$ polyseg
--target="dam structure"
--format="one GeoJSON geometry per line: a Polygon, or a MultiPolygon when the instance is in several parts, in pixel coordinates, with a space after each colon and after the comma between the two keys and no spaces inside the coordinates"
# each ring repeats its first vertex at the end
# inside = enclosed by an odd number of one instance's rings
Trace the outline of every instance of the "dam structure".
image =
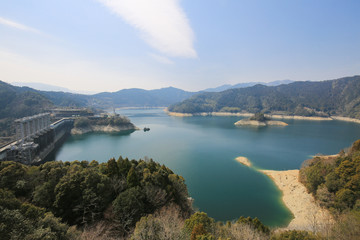
{"type": "Polygon", "coordinates": [[[51,116],[48,112],[15,120],[16,136],[16,141],[13,142],[5,146],[0,149],[0,161],[15,161],[30,165],[33,164],[37,164],[43,162],[50,153],[69,135],[74,123],[74,119],[70,118],[63,118],[55,122],[51,123],[51,116]]]}

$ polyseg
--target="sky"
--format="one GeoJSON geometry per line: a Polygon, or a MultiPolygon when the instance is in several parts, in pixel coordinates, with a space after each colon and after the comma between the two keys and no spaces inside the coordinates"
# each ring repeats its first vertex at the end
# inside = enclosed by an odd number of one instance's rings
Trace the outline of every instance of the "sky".
{"type": "Polygon", "coordinates": [[[233,84],[247,82],[267,82],[288,79],[296,81],[316,81],[332,79],[360,74],[360,0],[354,0],[201,0],[18,0],[14,1],[0,0],[0,80],[7,82],[39,82],[68,88],[73,90],[90,92],[113,91],[128,88],[156,89],[171,86],[190,91],[196,91],[225,84],[233,84]]]}

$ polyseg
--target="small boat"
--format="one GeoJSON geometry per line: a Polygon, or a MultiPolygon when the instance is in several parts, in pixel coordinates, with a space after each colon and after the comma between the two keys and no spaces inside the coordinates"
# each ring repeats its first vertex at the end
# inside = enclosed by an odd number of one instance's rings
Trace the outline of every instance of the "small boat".
{"type": "Polygon", "coordinates": [[[150,128],[144,127],[143,131],[145,132],[150,131],[150,128]]]}

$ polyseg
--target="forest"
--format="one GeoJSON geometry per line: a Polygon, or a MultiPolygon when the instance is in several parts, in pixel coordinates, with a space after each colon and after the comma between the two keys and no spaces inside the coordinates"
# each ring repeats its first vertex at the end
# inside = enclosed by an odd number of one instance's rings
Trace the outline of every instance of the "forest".
{"type": "Polygon", "coordinates": [[[28,166],[15,162],[0,162],[0,234],[3,239],[216,239],[239,239],[238,235],[254,236],[259,239],[270,237],[270,229],[262,224],[258,219],[240,217],[236,222],[224,224],[216,222],[205,213],[199,212],[194,213],[185,183],[183,178],[175,174],[168,168],[155,162],[151,159],[147,159],[138,161],[120,157],[118,160],[112,159],[105,163],[81,161],[65,162],[58,161],[48,162],[39,166],[28,166]]]}
{"type": "Polygon", "coordinates": [[[220,112],[248,112],[253,113],[260,112],[268,114],[278,114],[308,116],[316,116],[325,117],[335,115],[356,118],[360,118],[360,76],[355,76],[332,80],[317,82],[294,82],[286,85],[272,86],[257,85],[252,87],[245,88],[231,89],[221,92],[212,93],[206,92],[198,94],[180,103],[172,105],[167,109],[171,112],[185,113],[220,112]]]}
{"type": "Polygon", "coordinates": [[[327,232],[314,232],[270,229],[255,218],[241,216],[236,220],[225,222],[217,222],[205,213],[194,211],[184,179],[166,167],[147,158],[143,160],[130,160],[126,158],[112,159],[104,163],[82,161],[64,162],[58,161],[48,162],[38,166],[28,166],[15,162],[0,162],[0,236],[4,239],[124,239],[142,240],[175,239],[191,240],[284,239],[357,239],[360,235],[358,228],[360,223],[359,184],[360,140],[355,142],[351,149],[334,160],[323,162],[320,157],[307,162],[301,171],[302,180],[307,187],[325,207],[332,209],[337,222],[329,227],[327,232]],[[342,185],[336,185],[337,181],[342,185]]]}
{"type": "Polygon", "coordinates": [[[360,150],[360,140],[356,140],[350,148],[341,151],[335,156],[317,156],[312,159],[305,161],[300,171],[300,180],[305,186],[310,194],[311,193],[322,207],[329,209],[337,223],[336,228],[333,229],[339,235],[338,239],[360,239],[360,150]]]}
{"type": "Polygon", "coordinates": [[[175,174],[169,169],[151,160],[146,161],[142,160],[138,161],[120,158],[118,160],[112,159],[105,163],[100,164],[95,161],[89,162],[84,161],[64,162],[48,162],[39,166],[27,166],[14,162],[0,162],[0,169],[0,219],[0,234],[3,239],[44,239],[45,235],[48,239],[74,239],[74,235],[79,234],[77,229],[85,228],[98,223],[106,224],[108,231],[120,237],[128,236],[142,216],[153,213],[166,205],[174,207],[182,218],[187,217],[191,214],[191,204],[188,198],[188,192],[183,178],[175,174]],[[48,236],[56,236],[53,238],[48,238],[48,236]]]}
{"type": "Polygon", "coordinates": [[[346,210],[360,207],[360,140],[357,140],[347,152],[341,151],[337,156],[325,157],[318,156],[308,161],[304,162],[304,166],[301,170],[301,180],[309,191],[311,193],[318,199],[323,206],[334,212],[341,212],[346,210]]]}

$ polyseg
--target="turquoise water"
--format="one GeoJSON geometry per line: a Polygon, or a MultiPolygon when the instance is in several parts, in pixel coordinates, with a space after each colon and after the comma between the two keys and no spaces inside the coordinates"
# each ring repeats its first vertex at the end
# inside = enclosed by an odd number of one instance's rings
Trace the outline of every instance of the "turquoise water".
{"type": "Polygon", "coordinates": [[[191,117],[185,118],[169,117],[160,109],[133,109],[120,111],[120,113],[129,117],[134,124],[141,128],[150,127],[150,132],[137,131],[118,134],[106,134],[94,133],[70,137],[55,154],[55,159],[64,161],[83,160],[96,160],[102,162],[114,157],[124,156],[133,159],[139,159],[147,156],[167,166],[177,173],[185,178],[190,194],[195,199],[194,206],[217,220],[223,221],[236,219],[240,216],[246,216],[257,217],[266,224],[270,226],[284,226],[292,219],[291,212],[281,203],[281,194],[269,178],[255,170],[242,165],[234,160],[237,156],[244,156],[250,159],[254,166],[259,168],[277,170],[298,169],[303,161],[318,153],[327,154],[336,154],[343,148],[348,147],[354,141],[360,138],[360,124],[337,121],[313,121],[287,120],[288,127],[278,127],[274,126],[261,128],[245,127],[235,127],[234,122],[238,121],[240,117],[191,117]]]}

